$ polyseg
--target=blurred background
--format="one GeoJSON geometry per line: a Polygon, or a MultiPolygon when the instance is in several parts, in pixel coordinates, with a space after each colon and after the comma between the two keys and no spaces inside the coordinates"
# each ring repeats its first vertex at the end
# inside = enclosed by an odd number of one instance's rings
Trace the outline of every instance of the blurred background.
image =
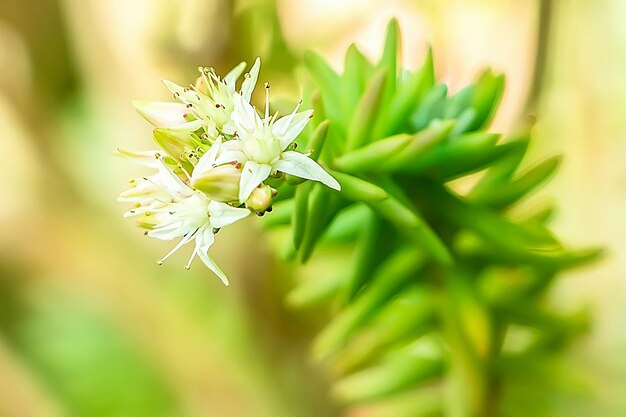
{"type": "MultiPolygon", "coordinates": [[[[305,359],[315,322],[285,308],[283,298],[291,268],[274,260],[272,244],[252,218],[222,232],[213,253],[232,280],[230,289],[203,268],[182,269],[187,254],[180,254],[159,268],[154,261],[172,245],[143,237],[142,231],[120,216],[125,208],[114,199],[141,170],[111,155],[114,148],[152,149],[151,128],[131,108],[132,99],[169,100],[169,94],[160,82],[163,77],[182,84],[194,79],[198,65],[210,65],[223,72],[242,60],[263,59],[261,79],[272,82],[274,96],[295,97],[301,93],[293,72],[304,50],[314,48],[340,68],[345,48],[354,41],[371,58],[378,57],[388,19],[398,17],[402,31],[404,65],[414,69],[432,44],[439,77],[447,81],[453,91],[473,79],[479,70],[488,65],[507,75],[507,90],[494,129],[509,132],[528,110],[538,115],[533,153],[537,158],[558,153],[566,157],[560,173],[539,198],[556,200],[560,209],[553,227],[572,246],[604,245],[608,253],[602,262],[572,274],[555,289],[554,304],[566,307],[587,305],[595,324],[569,354],[589,393],[576,404],[563,404],[562,416],[626,416],[626,273],[626,163],[626,26],[626,3],[622,0],[551,0],[548,19],[539,15],[541,1],[511,0],[276,0],[159,0],[39,0],[31,2],[3,0],[0,4],[0,242],[0,417],[19,417],[335,416],[340,412],[327,395],[325,377],[305,359]]],[[[376,410],[364,408],[349,411],[351,416],[376,416],[376,410]]]]}

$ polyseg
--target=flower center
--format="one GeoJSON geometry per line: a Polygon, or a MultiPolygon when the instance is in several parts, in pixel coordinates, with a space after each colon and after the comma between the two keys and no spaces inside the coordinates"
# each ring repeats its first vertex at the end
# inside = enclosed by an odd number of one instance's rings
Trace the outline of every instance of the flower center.
{"type": "Polygon", "coordinates": [[[264,130],[260,136],[252,136],[243,141],[243,151],[249,159],[260,164],[270,164],[280,157],[281,151],[278,140],[272,135],[270,129],[264,130]]]}

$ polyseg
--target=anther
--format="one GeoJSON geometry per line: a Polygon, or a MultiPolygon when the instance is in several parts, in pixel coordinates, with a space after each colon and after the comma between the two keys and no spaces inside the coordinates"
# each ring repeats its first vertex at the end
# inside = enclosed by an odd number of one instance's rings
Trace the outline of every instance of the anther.
{"type": "Polygon", "coordinates": [[[146,236],[148,235],[149,231],[147,231],[147,230],[143,232],[143,235],[146,236]]]}
{"type": "Polygon", "coordinates": [[[156,262],[158,265],[163,265],[163,261],[161,259],[157,259],[156,262]]]}
{"type": "Polygon", "coordinates": [[[185,106],[190,109],[193,108],[193,104],[191,103],[189,103],[185,106]]]}

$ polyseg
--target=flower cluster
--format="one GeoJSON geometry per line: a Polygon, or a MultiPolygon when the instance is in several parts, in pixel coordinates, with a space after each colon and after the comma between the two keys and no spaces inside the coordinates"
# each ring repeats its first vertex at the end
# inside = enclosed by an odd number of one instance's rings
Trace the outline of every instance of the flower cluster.
{"type": "Polygon", "coordinates": [[[336,190],[340,189],[339,183],[306,154],[296,152],[291,145],[307,124],[312,115],[312,110],[300,111],[301,101],[291,114],[279,118],[277,113],[271,116],[269,108],[269,84],[265,85],[265,111],[262,118],[250,103],[258,76],[261,61],[257,58],[249,72],[245,74],[238,91],[236,85],[245,68],[245,63],[241,63],[222,78],[209,68],[199,67],[200,76],[193,85],[182,87],[170,81],[163,81],[178,102],[151,102],[137,101],[133,103],[138,112],[154,126],[154,139],[160,149],[146,152],[132,152],[119,149],[119,154],[152,169],[152,175],[131,180],[132,188],[122,193],[118,200],[134,205],[124,216],[139,218],[139,225],[147,230],[146,235],[165,240],[180,239],[177,245],[159,261],[159,265],[185,244],[195,241],[195,248],[186,266],[187,270],[197,255],[227,286],[229,280],[208,254],[216,232],[221,228],[242,219],[252,212],[261,215],[270,210],[276,191],[264,182],[271,177],[278,178],[285,174],[320,182],[336,190]]]}

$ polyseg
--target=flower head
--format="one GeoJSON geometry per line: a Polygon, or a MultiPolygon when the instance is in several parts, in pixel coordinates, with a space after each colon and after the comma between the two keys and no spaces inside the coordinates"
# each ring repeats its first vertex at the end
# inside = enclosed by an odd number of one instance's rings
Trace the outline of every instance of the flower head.
{"type": "Polygon", "coordinates": [[[228,157],[222,157],[220,162],[239,162],[243,164],[239,193],[239,202],[247,201],[251,192],[271,175],[280,172],[311,180],[318,181],[336,190],[340,189],[339,183],[311,158],[304,154],[288,149],[293,142],[306,126],[312,115],[312,110],[298,111],[302,103],[300,101],[291,114],[278,118],[276,114],[270,117],[269,110],[269,85],[266,84],[266,106],[265,117],[261,118],[253,106],[248,103],[241,95],[235,93],[233,119],[237,134],[235,139],[224,144],[228,147],[228,157]]]}
{"type": "Polygon", "coordinates": [[[180,102],[176,103],[138,101],[133,103],[141,115],[154,126],[154,141],[162,150],[142,152],[119,151],[120,155],[131,159],[157,172],[132,181],[133,187],[120,195],[119,200],[134,205],[124,216],[138,218],[147,235],[163,240],[180,239],[177,245],[158,262],[161,263],[187,243],[195,241],[195,247],[187,265],[197,256],[227,284],[226,276],[208,255],[216,231],[245,217],[252,212],[261,215],[272,210],[272,203],[277,191],[264,182],[270,176],[282,173],[321,182],[334,189],[341,188],[336,180],[306,154],[295,152],[292,143],[303,130],[312,116],[312,110],[300,111],[301,101],[290,114],[280,118],[269,113],[269,85],[266,84],[265,117],[261,117],[249,102],[258,77],[260,62],[258,58],[237,91],[236,84],[245,69],[245,63],[240,64],[222,78],[211,68],[199,67],[201,75],[193,86],[182,87],[169,81],[163,82],[180,102]]]}
{"type": "Polygon", "coordinates": [[[221,228],[231,224],[247,216],[251,212],[246,209],[233,207],[227,204],[209,199],[205,194],[190,187],[167,165],[162,156],[156,152],[153,153],[156,164],[149,164],[158,170],[155,175],[136,181],[135,186],[129,190],[121,194],[119,200],[134,203],[134,208],[126,213],[125,217],[139,217],[141,226],[150,229],[145,233],[149,236],[164,240],[181,239],[171,251],[158,261],[160,265],[170,256],[187,243],[195,240],[195,247],[185,268],[190,268],[193,259],[197,256],[228,286],[228,279],[207,252],[214,241],[214,233],[221,228]]]}

